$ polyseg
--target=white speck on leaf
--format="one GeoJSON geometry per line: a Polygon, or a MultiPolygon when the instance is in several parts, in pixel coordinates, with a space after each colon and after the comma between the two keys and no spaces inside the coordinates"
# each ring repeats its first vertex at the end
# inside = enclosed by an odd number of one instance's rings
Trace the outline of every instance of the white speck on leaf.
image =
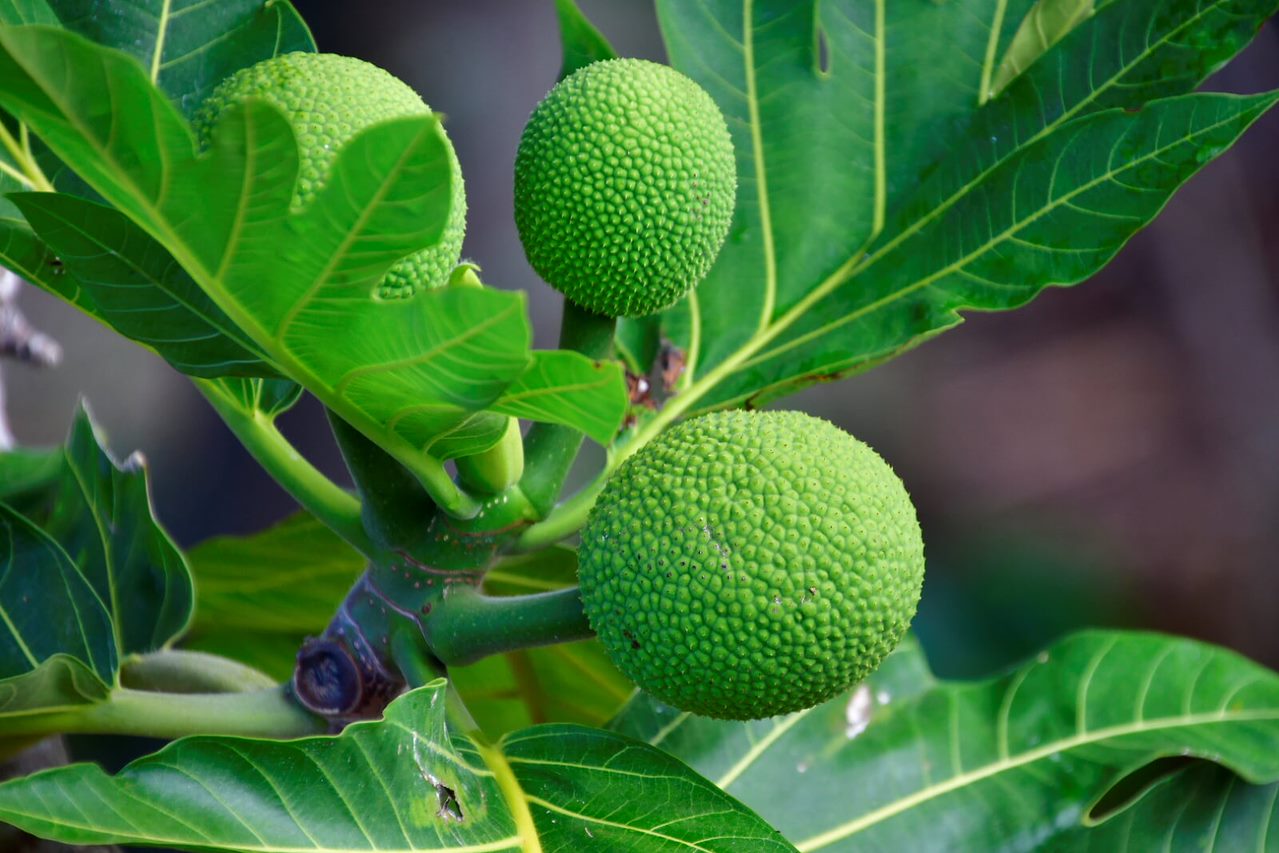
{"type": "Polygon", "coordinates": [[[868,686],[863,684],[855,690],[846,707],[845,715],[846,723],[845,734],[848,739],[853,739],[863,732],[869,725],[873,707],[872,692],[868,686]]]}
{"type": "Polygon", "coordinates": [[[891,694],[885,690],[881,690],[876,695],[876,700],[879,705],[887,705],[891,699],[891,694]]]}

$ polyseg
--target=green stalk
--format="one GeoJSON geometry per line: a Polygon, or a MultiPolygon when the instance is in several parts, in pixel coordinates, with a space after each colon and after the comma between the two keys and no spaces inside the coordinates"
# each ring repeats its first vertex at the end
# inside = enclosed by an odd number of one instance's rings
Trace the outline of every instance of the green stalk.
{"type": "Polygon", "coordinates": [[[580,530],[613,469],[612,465],[606,464],[605,469],[594,480],[548,514],[543,520],[526,528],[508,550],[514,553],[524,553],[540,550],[563,540],[580,530]]]}
{"type": "Polygon", "coordinates": [[[310,714],[289,698],[282,687],[239,693],[189,694],[147,692],[120,687],[113,690],[105,701],[58,713],[13,717],[5,720],[5,736],[69,733],[130,735],[169,739],[196,734],[205,734],[276,738],[289,738],[325,732],[325,721],[310,714]]]}
{"type": "Polygon", "coordinates": [[[447,665],[464,665],[491,655],[512,650],[584,639],[593,636],[582,607],[579,589],[575,587],[539,594],[503,597],[488,596],[471,587],[454,587],[421,621],[429,645],[436,656],[447,665]]]}
{"type": "MultiPolygon", "coordinates": [[[[519,485],[540,518],[546,515],[554,505],[580,449],[583,439],[582,432],[562,425],[535,422],[529,429],[524,442],[526,462],[525,473],[519,485]]],[[[579,352],[593,359],[611,358],[616,324],[615,319],[591,313],[564,299],[559,347],[579,352]]]]}
{"type": "Polygon", "coordinates": [[[120,667],[120,682],[124,687],[141,690],[187,694],[194,693],[232,693],[266,689],[276,686],[276,681],[261,671],[225,657],[196,651],[166,649],[142,655],[135,655],[125,659],[120,667]]]}
{"type": "Polygon", "coordinates": [[[20,168],[20,172],[9,168],[5,170],[34,190],[44,192],[53,192],[55,189],[36,161],[31,151],[25,125],[21,125],[22,143],[15,139],[9,129],[0,122],[0,144],[7,150],[14,161],[20,168]]]}
{"type": "Polygon", "coordinates": [[[354,496],[331,481],[300,454],[276,427],[272,418],[260,411],[246,412],[224,397],[213,383],[202,380],[193,380],[196,386],[251,455],[300,505],[361,553],[372,557],[374,549],[363,527],[360,503],[354,496]]]}

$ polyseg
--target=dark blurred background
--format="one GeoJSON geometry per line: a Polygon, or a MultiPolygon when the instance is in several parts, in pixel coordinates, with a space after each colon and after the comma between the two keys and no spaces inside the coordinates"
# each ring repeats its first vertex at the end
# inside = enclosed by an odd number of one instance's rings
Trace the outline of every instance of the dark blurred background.
{"type": "MultiPolygon", "coordinates": [[[[942,674],[979,674],[1077,626],[1138,625],[1224,643],[1273,666],[1279,665],[1279,312],[1279,111],[1257,123],[1234,150],[1196,177],[1102,275],[1077,288],[1050,291],[1012,314],[972,315],[964,326],[867,375],[798,395],[783,404],[826,416],[878,448],[904,477],[920,508],[928,549],[928,575],[917,627],[942,674]]],[[[524,260],[512,220],[512,164],[523,121],[554,80],[561,60],[552,2],[483,1],[342,3],[297,0],[323,50],[363,57],[404,78],[443,114],[466,176],[470,215],[465,251],[496,286],[529,290],[539,346],[554,346],[560,298],[538,281],[524,260]]],[[[118,456],[140,447],[150,460],[158,514],[185,546],[215,534],[253,532],[289,514],[293,503],[252,462],[184,379],[160,361],[60,303],[28,289],[21,302],[33,321],[63,342],[66,362],[52,373],[6,367],[14,429],[22,443],[59,443],[78,395],[86,395],[118,456]]],[[[633,0],[583,0],[582,6],[624,55],[664,59],[651,5],[633,0]]],[[[1209,85],[1244,93],[1279,86],[1279,35],[1272,21],[1247,52],[1209,85]]],[[[285,429],[303,450],[334,476],[344,476],[317,406],[310,401],[285,418],[285,429]]]]}

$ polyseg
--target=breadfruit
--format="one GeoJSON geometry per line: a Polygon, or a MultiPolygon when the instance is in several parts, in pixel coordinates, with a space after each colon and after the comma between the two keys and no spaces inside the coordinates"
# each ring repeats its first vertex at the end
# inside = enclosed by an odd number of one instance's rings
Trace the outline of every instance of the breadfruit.
{"type": "MultiPolygon", "coordinates": [[[[294,52],[268,59],[234,73],[220,84],[199,109],[192,122],[200,144],[208,145],[214,125],[227,109],[250,98],[264,99],[283,112],[294,129],[300,162],[295,206],[307,204],[324,184],[341,148],[360,132],[379,121],[428,114],[432,111],[411,88],[383,69],[358,59],[335,54],[294,52]]],[[[460,166],[450,143],[448,153],[452,173],[453,203],[443,236],[438,244],[403,258],[393,266],[379,285],[378,295],[385,299],[406,298],[422,289],[444,285],[459,259],[465,231],[466,201],[460,166]]]]}
{"type": "Polygon", "coordinates": [[[826,421],[798,412],[733,412],[708,414],[673,427],[622,464],[607,483],[584,527],[579,555],[581,593],[587,617],[614,663],[643,689],[679,709],[717,718],[756,719],[805,709],[837,696],[866,677],[901,640],[915,612],[924,576],[923,543],[914,508],[901,480],[873,449],[826,421]]]}
{"type": "Polygon", "coordinates": [[[532,113],[523,133],[515,164],[515,219],[528,261],[542,278],[576,304],[603,316],[645,316],[670,306],[705,277],[725,240],[734,210],[736,179],[733,145],[724,119],[711,97],[693,81],[667,66],[635,59],[613,59],[587,65],[558,83],[532,113]]]}

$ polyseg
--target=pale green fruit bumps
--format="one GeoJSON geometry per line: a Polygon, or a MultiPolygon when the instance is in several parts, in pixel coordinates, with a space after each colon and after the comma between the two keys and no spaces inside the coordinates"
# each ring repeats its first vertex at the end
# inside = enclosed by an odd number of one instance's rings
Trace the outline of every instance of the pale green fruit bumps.
{"type": "Polygon", "coordinates": [[[645,316],[670,306],[705,277],[725,240],[734,210],[736,179],[733,145],[724,119],[712,98],[693,81],[667,66],[633,58],[599,61],[576,71],[556,85],[530,116],[519,145],[515,168],[515,219],[528,261],[543,279],[577,305],[604,316],[645,316]]]}
{"type": "MultiPolygon", "coordinates": [[[[218,118],[230,107],[252,97],[264,99],[283,112],[292,125],[297,139],[300,169],[295,205],[305,205],[324,184],[340,149],[361,131],[382,120],[430,114],[430,109],[409,86],[381,68],[355,58],[333,54],[296,52],[268,59],[241,70],[224,80],[203,104],[192,122],[201,145],[207,145],[218,118]]],[[[384,299],[407,298],[422,289],[443,286],[458,261],[465,232],[466,202],[461,170],[451,144],[448,149],[452,172],[453,204],[444,234],[439,244],[403,258],[388,273],[378,287],[378,295],[384,299]]]]}
{"type": "Polygon", "coordinates": [[[871,448],[829,423],[801,412],[731,412],[708,414],[673,427],[624,463],[607,483],[583,530],[579,555],[581,591],[587,616],[614,663],[643,689],[672,706],[701,715],[731,719],[755,719],[797,711],[831,699],[864,679],[901,640],[917,608],[924,573],[923,544],[913,505],[900,479],[871,448]]]}

